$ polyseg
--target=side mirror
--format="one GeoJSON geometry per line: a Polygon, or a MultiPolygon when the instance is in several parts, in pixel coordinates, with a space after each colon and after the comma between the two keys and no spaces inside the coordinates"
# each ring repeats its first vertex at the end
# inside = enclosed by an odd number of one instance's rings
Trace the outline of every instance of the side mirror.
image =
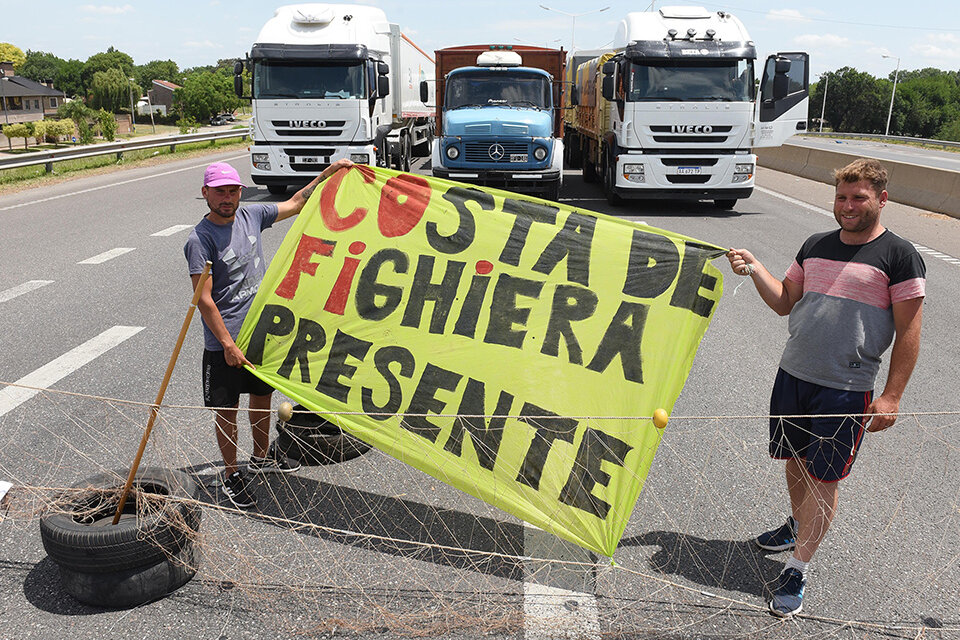
{"type": "Polygon", "coordinates": [[[389,78],[385,75],[379,75],[377,81],[377,98],[384,98],[390,94],[389,82],[389,78]]]}
{"type": "Polygon", "coordinates": [[[389,74],[389,65],[383,61],[377,63],[377,73],[381,76],[385,76],[389,74]]]}
{"type": "Polygon", "coordinates": [[[239,60],[235,62],[233,69],[233,73],[236,77],[242,75],[243,69],[243,63],[239,60]]]}
{"type": "Polygon", "coordinates": [[[790,71],[791,65],[791,60],[787,58],[777,58],[775,65],[775,75],[786,75],[790,71]]]}
{"type": "Polygon", "coordinates": [[[616,67],[616,63],[613,61],[608,61],[603,64],[602,69],[602,73],[605,75],[611,75],[615,73],[616,67]]]}
{"type": "MultiPolygon", "coordinates": [[[[234,91],[238,98],[243,98],[243,84],[242,77],[239,73],[234,76],[234,91]]],[[[240,65],[239,61],[237,64],[240,65]]]]}
{"type": "Polygon", "coordinates": [[[428,99],[428,88],[427,81],[421,81],[419,86],[420,96],[420,101],[425,104],[427,103],[428,99]]]}
{"type": "Polygon", "coordinates": [[[570,101],[571,105],[575,106],[579,106],[579,87],[575,85],[571,86],[570,101]]]}
{"type": "Polygon", "coordinates": [[[609,101],[613,101],[614,99],[615,88],[613,75],[605,75],[602,79],[602,88],[601,86],[602,96],[609,101]]]}

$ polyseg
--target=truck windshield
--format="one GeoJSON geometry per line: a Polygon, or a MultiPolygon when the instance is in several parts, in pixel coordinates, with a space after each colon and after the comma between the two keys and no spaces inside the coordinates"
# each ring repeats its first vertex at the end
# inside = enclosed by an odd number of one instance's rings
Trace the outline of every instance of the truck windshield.
{"type": "Polygon", "coordinates": [[[641,62],[631,62],[629,66],[628,85],[625,89],[628,101],[718,101],[741,102],[752,100],[754,92],[753,61],[748,59],[672,60],[648,60],[641,62]]]}
{"type": "Polygon", "coordinates": [[[542,109],[552,109],[551,84],[547,77],[536,74],[485,71],[458,74],[448,79],[445,92],[445,109],[456,109],[466,107],[495,106],[520,107],[542,109]]]}
{"type": "Polygon", "coordinates": [[[366,98],[364,65],[362,61],[296,61],[264,60],[256,62],[254,70],[253,95],[254,99],[273,98],[318,99],[366,98]]]}

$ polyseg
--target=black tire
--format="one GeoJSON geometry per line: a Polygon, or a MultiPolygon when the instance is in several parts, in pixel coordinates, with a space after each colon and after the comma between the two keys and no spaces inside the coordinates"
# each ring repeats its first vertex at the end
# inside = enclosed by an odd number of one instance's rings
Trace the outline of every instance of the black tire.
{"type": "Polygon", "coordinates": [[[549,200],[554,202],[558,202],[560,197],[561,185],[559,180],[552,183],[546,187],[542,195],[542,199],[549,200]]]}
{"type": "Polygon", "coordinates": [[[284,194],[287,190],[287,185],[268,185],[267,188],[269,193],[273,195],[280,195],[284,194]]]}
{"type": "Polygon", "coordinates": [[[417,157],[426,157],[431,155],[431,146],[434,138],[432,125],[425,139],[421,142],[413,146],[413,151],[417,157]]]}
{"type": "Polygon", "coordinates": [[[734,208],[737,202],[737,199],[715,199],[714,203],[717,208],[724,210],[730,210],[734,208]]]}
{"type": "Polygon", "coordinates": [[[406,135],[401,135],[401,171],[409,173],[411,169],[412,148],[410,136],[406,135]]]}
{"type": "Polygon", "coordinates": [[[344,432],[336,425],[313,413],[301,405],[296,405],[294,409],[295,413],[289,421],[277,421],[278,435],[274,443],[278,453],[308,466],[315,466],[340,463],[356,458],[370,450],[370,446],[358,439],[344,432]]]}
{"type": "Polygon", "coordinates": [[[583,179],[585,183],[596,183],[598,180],[598,175],[595,166],[588,156],[584,155],[582,159],[582,166],[581,170],[583,179]]]}
{"type": "MultiPolygon", "coordinates": [[[[191,543],[200,527],[201,511],[197,504],[166,500],[160,505],[153,505],[142,517],[137,514],[137,495],[131,491],[119,523],[113,526],[112,521],[128,471],[98,474],[73,486],[79,490],[65,493],[50,507],[54,510],[40,519],[41,540],[48,556],[62,568],[83,573],[109,573],[153,565],[179,552],[191,543]]],[[[133,487],[138,492],[191,500],[197,500],[199,489],[193,478],[181,472],[156,468],[139,469],[133,487]]]]}
{"type": "Polygon", "coordinates": [[[603,191],[608,203],[613,206],[620,206],[623,202],[623,198],[615,192],[616,172],[615,160],[611,157],[607,156],[604,163],[603,186],[603,191]]]}
{"type": "Polygon", "coordinates": [[[86,573],[60,567],[61,582],[65,591],[80,602],[95,606],[114,608],[132,607],[156,600],[173,592],[188,582],[196,573],[200,563],[201,552],[192,543],[185,546],[176,553],[151,565],[107,573],[86,573]]]}

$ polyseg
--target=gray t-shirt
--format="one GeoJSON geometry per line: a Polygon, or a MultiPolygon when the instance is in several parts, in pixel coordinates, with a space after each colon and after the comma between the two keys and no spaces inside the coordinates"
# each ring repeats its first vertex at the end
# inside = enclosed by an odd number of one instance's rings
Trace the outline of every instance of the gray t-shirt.
{"type": "MultiPolygon", "coordinates": [[[[266,269],[261,240],[261,231],[270,227],[277,220],[278,210],[277,204],[255,204],[241,207],[237,210],[234,221],[225,225],[217,225],[205,218],[192,230],[184,247],[184,253],[188,263],[190,276],[202,273],[206,261],[211,261],[212,297],[231,336],[235,339],[243,323],[247,311],[265,273],[266,269]]],[[[213,351],[222,351],[223,347],[203,321],[205,349],[213,351]]]]}

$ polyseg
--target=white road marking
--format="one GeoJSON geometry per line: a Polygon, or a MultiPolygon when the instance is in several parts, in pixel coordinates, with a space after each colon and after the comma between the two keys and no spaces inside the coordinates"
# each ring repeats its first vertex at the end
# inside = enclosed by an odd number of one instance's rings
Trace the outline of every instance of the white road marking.
{"type": "Polygon", "coordinates": [[[173,235],[183,230],[192,228],[194,225],[184,224],[174,225],[165,229],[152,234],[150,235],[155,237],[160,236],[168,236],[173,235]]]}
{"type": "MultiPolygon", "coordinates": [[[[18,204],[0,207],[0,211],[4,211],[31,205],[38,204],[54,200],[65,198],[109,188],[187,171],[191,171],[200,168],[205,167],[210,163],[206,163],[197,165],[127,180],[115,182],[108,184],[45,198],[33,200],[18,204]]],[[[238,160],[248,158],[248,154],[227,158],[223,161],[238,160]]]]}
{"type": "Polygon", "coordinates": [[[21,295],[40,288],[53,282],[48,280],[32,280],[3,291],[0,291],[0,303],[8,301],[21,295]]]}
{"type": "MultiPolygon", "coordinates": [[[[820,214],[833,218],[834,214],[828,210],[779,193],[756,185],[754,189],[762,193],[775,197],[820,214]]],[[[917,250],[939,259],[949,264],[960,265],[960,260],[952,256],[937,251],[916,243],[910,242],[917,250]]]]}
{"type": "Polygon", "coordinates": [[[135,250],[134,248],[125,248],[121,247],[119,248],[115,248],[79,262],[76,264],[100,264],[114,258],[135,250]]]}
{"type": "Polygon", "coordinates": [[[126,326],[114,326],[16,381],[16,384],[39,388],[32,389],[10,386],[0,389],[0,417],[12,410],[38,393],[40,389],[46,389],[72,373],[144,329],[144,327],[126,326]]]}

